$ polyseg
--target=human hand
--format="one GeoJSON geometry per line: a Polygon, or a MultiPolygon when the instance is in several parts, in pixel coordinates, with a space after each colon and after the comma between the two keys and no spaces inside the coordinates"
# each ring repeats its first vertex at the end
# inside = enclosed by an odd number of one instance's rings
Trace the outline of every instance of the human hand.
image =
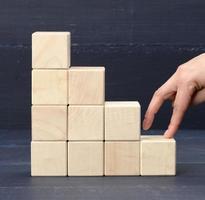
{"type": "Polygon", "coordinates": [[[168,128],[163,135],[168,138],[172,138],[175,134],[178,129],[181,122],[186,111],[190,105],[194,105],[199,104],[205,101],[205,53],[204,53],[179,66],[175,73],[158,89],[155,92],[147,109],[143,123],[143,129],[148,130],[151,126],[153,122],[155,115],[163,104],[165,100],[171,100],[173,108],[172,116],[168,128]]]}

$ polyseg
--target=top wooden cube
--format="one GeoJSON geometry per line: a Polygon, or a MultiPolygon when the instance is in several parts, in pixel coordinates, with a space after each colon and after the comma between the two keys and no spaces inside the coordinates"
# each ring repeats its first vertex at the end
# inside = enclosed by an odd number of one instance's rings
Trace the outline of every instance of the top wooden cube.
{"type": "Polygon", "coordinates": [[[103,67],[72,67],[70,68],[69,69],[69,76],[68,80],[69,80],[68,98],[69,104],[74,105],[97,105],[104,104],[105,92],[105,68],[103,67]]]}
{"type": "Polygon", "coordinates": [[[71,49],[70,33],[68,32],[36,32],[32,34],[32,68],[50,68],[54,69],[61,68],[68,68],[70,65],[70,52],[71,54],[70,47],[71,49]]]}
{"type": "Polygon", "coordinates": [[[122,101],[116,102],[118,101],[115,101],[111,102],[106,102],[105,105],[105,140],[113,140],[117,141],[128,140],[139,140],[140,138],[140,104],[136,101],[122,101]]]}

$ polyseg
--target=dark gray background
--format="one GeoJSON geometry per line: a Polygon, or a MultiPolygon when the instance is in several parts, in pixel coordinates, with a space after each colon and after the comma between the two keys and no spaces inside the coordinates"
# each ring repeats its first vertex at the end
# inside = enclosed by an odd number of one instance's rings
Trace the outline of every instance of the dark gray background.
{"type": "MultiPolygon", "coordinates": [[[[32,32],[40,30],[49,31],[71,31],[72,35],[72,65],[106,65],[106,100],[139,100],[142,106],[142,113],[143,115],[154,90],[158,87],[175,71],[178,65],[205,51],[205,1],[201,0],[160,0],[156,1],[144,0],[62,0],[54,1],[44,0],[40,1],[34,0],[8,0],[6,1],[0,0],[0,59],[1,63],[0,72],[0,128],[9,128],[13,129],[30,128],[31,82],[31,36],[32,32]]],[[[186,128],[205,129],[204,119],[205,115],[204,109],[204,105],[191,109],[187,114],[181,127],[186,128]]],[[[155,123],[153,128],[160,129],[166,128],[170,115],[170,105],[166,104],[161,110],[155,123]]]]}

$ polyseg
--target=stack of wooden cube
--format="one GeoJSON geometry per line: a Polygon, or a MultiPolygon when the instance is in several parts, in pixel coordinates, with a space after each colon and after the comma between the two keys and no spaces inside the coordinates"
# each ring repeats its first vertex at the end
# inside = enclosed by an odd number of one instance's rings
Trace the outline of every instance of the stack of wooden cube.
{"type": "Polygon", "coordinates": [[[166,139],[161,136],[140,136],[140,104],[136,101],[124,101],[105,102],[105,67],[70,67],[70,63],[71,41],[69,32],[37,32],[32,35],[32,131],[31,154],[31,172],[32,176],[84,176],[141,175],[175,175],[176,157],[176,145],[174,139],[166,139]]]}

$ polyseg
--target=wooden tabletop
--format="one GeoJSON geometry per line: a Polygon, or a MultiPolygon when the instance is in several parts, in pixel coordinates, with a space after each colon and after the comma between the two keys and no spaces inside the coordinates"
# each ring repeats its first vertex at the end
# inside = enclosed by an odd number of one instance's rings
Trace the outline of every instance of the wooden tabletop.
{"type": "MultiPolygon", "coordinates": [[[[157,200],[161,199],[165,200],[170,199],[184,199],[188,200],[197,199],[197,200],[204,199],[205,191],[205,131],[201,130],[193,130],[195,131],[187,130],[179,131],[176,138],[177,144],[177,177],[34,177],[30,177],[30,130],[14,130],[10,131],[6,130],[0,130],[0,197],[5,200],[10,199],[66,199],[87,199],[92,200],[103,199],[127,199],[125,200],[134,199],[152,199],[157,200]]],[[[164,131],[150,131],[149,134],[160,134],[164,131]]]]}

